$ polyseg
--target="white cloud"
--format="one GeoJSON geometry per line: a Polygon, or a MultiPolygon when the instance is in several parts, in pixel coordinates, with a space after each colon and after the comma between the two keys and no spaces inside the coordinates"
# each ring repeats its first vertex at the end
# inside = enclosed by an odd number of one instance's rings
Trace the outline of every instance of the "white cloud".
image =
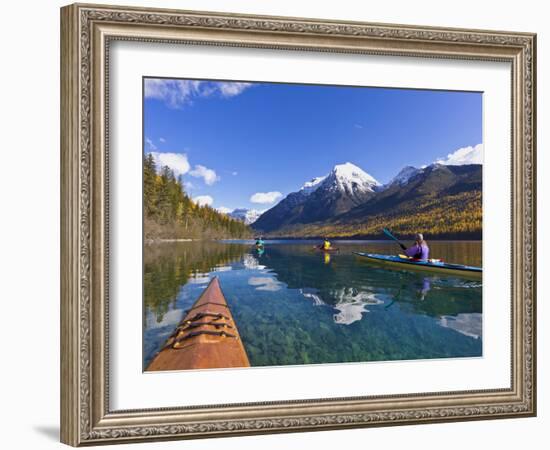
{"type": "Polygon", "coordinates": [[[204,206],[206,205],[210,206],[212,205],[214,200],[211,196],[207,195],[201,195],[203,196],[198,196],[193,198],[193,200],[196,204],[200,206],[204,206]]]}
{"type": "Polygon", "coordinates": [[[241,94],[245,90],[250,87],[251,83],[233,82],[221,82],[217,83],[211,83],[216,85],[219,90],[220,94],[224,97],[232,97],[241,94]]]}
{"type": "Polygon", "coordinates": [[[447,165],[455,165],[478,164],[483,164],[483,144],[479,143],[474,147],[470,146],[459,149],[449,154],[448,154],[446,158],[441,158],[435,161],[435,163],[447,165]]]}
{"type": "Polygon", "coordinates": [[[232,212],[232,209],[222,206],[218,208],[217,207],[217,211],[223,214],[228,214],[232,212]]]}
{"type": "Polygon", "coordinates": [[[150,138],[146,137],[145,136],[145,141],[147,149],[149,150],[153,150],[153,151],[157,150],[157,147],[150,138]]]}
{"type": "Polygon", "coordinates": [[[145,98],[151,98],[164,101],[169,106],[175,108],[181,107],[185,104],[190,102],[193,96],[196,95],[200,82],[196,81],[159,79],[146,79],[144,85],[144,94],[145,98]]]}
{"type": "Polygon", "coordinates": [[[281,193],[277,191],[270,191],[272,192],[261,193],[261,192],[253,194],[250,198],[251,203],[269,204],[273,203],[282,197],[282,193],[281,193]]]}
{"type": "Polygon", "coordinates": [[[173,153],[167,152],[166,153],[160,152],[150,152],[153,157],[156,165],[159,169],[164,166],[168,166],[169,168],[173,170],[175,175],[178,176],[186,174],[190,169],[190,165],[187,158],[186,154],[173,153]]]}
{"type": "Polygon", "coordinates": [[[238,174],[238,172],[237,171],[233,171],[231,174],[234,176],[237,176],[238,174]]]}
{"type": "Polygon", "coordinates": [[[363,125],[359,124],[354,124],[354,127],[358,129],[363,129],[364,127],[363,125]]]}
{"type": "Polygon", "coordinates": [[[159,142],[164,143],[166,143],[166,139],[162,137],[160,137],[159,140],[159,142]]]}
{"type": "Polygon", "coordinates": [[[209,185],[213,185],[217,180],[218,182],[220,178],[215,171],[204,166],[200,165],[195,165],[195,168],[189,172],[189,176],[190,175],[197,178],[203,178],[205,184],[209,185]]]}
{"type": "Polygon", "coordinates": [[[148,98],[160,100],[170,107],[175,108],[180,108],[186,105],[192,105],[195,98],[214,97],[229,98],[239,95],[252,85],[250,83],[232,82],[216,82],[191,80],[157,79],[147,78],[144,84],[144,97],[148,98]]]}
{"type": "Polygon", "coordinates": [[[184,181],[184,186],[187,190],[191,190],[195,188],[194,184],[192,182],[188,181],[186,181],[185,183],[184,181]]]}

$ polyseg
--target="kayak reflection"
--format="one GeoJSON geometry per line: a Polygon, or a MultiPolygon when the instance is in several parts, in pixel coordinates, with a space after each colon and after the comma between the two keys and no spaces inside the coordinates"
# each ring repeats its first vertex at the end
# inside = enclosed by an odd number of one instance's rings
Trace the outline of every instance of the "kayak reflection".
{"type": "Polygon", "coordinates": [[[386,310],[396,303],[401,303],[401,308],[410,312],[419,313],[437,318],[472,312],[481,313],[480,289],[482,283],[448,276],[428,275],[415,272],[399,271],[388,271],[382,268],[370,267],[365,265],[349,266],[342,263],[346,256],[338,255],[339,265],[337,271],[334,266],[312,264],[313,256],[309,253],[293,253],[291,259],[285,256],[286,249],[281,245],[271,249],[272,257],[267,264],[270,276],[278,281],[272,284],[284,283],[289,289],[307,290],[309,297],[314,293],[317,304],[321,303],[335,309],[334,322],[341,324],[350,324],[359,320],[370,310],[366,306],[383,305],[386,310]]]}
{"type": "MultiPolygon", "coordinates": [[[[221,287],[234,318],[252,366],[417,359],[451,357],[480,356],[482,347],[482,285],[480,281],[410,271],[388,270],[377,266],[359,263],[352,252],[364,249],[374,253],[390,252],[388,244],[335,242],[340,251],[327,259],[325,253],[312,250],[314,243],[265,241],[265,251],[259,253],[250,242],[225,244],[212,242],[190,243],[158,247],[158,256],[145,261],[146,314],[144,324],[144,365],[158,352],[185,311],[191,307],[214,276],[218,276],[221,287]]],[[[476,246],[466,243],[432,244],[439,256],[466,264],[479,265],[476,254],[476,246]],[[470,247],[474,257],[463,258],[470,247]]]]}

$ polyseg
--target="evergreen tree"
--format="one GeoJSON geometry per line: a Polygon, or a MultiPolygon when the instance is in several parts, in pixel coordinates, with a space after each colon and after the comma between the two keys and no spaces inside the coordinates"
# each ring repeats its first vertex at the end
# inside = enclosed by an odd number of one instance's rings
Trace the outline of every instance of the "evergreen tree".
{"type": "Polygon", "coordinates": [[[144,158],[143,169],[143,197],[145,213],[146,215],[151,216],[155,215],[156,211],[157,196],[155,179],[157,175],[155,162],[153,157],[150,153],[144,158]]]}
{"type": "Polygon", "coordinates": [[[153,156],[149,154],[144,157],[143,172],[143,194],[145,221],[145,238],[243,238],[252,236],[252,232],[248,226],[225,215],[208,206],[199,206],[185,193],[182,179],[175,177],[173,170],[166,166],[161,167],[158,174],[153,156]]]}

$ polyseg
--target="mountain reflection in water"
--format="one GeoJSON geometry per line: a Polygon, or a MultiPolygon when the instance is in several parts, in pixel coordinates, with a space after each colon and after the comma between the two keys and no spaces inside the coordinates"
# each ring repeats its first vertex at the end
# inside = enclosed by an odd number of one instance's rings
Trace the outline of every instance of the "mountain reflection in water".
{"type": "MultiPolygon", "coordinates": [[[[248,243],[194,242],[145,246],[144,283],[145,316],[144,321],[144,365],[146,365],[213,276],[218,276],[224,293],[236,322],[252,366],[372,361],[482,356],[482,284],[478,281],[405,271],[388,270],[362,263],[351,252],[356,251],[391,254],[395,252],[395,245],[387,242],[339,242],[340,252],[329,256],[312,250],[313,242],[267,242],[264,253],[259,253],[248,243]]],[[[431,243],[432,253],[446,260],[464,264],[481,265],[481,242],[438,242],[431,243]]]]}

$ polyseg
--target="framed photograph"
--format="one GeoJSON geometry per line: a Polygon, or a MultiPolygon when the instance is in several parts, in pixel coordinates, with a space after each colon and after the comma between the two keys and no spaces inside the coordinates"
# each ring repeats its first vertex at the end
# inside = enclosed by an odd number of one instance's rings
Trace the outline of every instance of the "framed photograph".
{"type": "Polygon", "coordinates": [[[530,416],[536,415],[535,280],[536,35],[529,33],[457,29],[75,4],[61,9],[62,313],[61,440],[73,446],[99,444],[530,416]]]}

